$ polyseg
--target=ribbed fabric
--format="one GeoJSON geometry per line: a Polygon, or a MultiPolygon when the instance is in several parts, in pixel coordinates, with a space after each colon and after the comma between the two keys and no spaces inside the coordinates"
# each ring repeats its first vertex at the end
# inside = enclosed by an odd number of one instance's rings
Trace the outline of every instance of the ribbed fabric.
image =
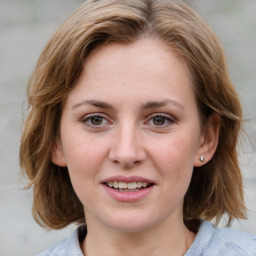
{"type": "Polygon", "coordinates": [[[203,222],[200,227],[199,231],[193,243],[185,255],[186,256],[256,256],[256,235],[251,234],[244,232],[228,228],[215,228],[208,222],[203,222]]]}
{"type": "MultiPolygon", "coordinates": [[[[210,223],[205,221],[201,225],[198,233],[193,243],[185,255],[186,256],[256,256],[256,235],[251,234],[227,228],[218,229],[213,227],[210,223]]],[[[79,243],[79,228],[77,228],[70,237],[66,239],[61,241],[54,246],[39,254],[36,256],[83,256],[79,243]]]]}

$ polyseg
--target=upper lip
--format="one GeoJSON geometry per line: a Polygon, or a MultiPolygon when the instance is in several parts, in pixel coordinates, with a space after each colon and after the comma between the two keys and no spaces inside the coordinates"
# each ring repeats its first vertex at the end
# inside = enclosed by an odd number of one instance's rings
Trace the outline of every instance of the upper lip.
{"type": "Polygon", "coordinates": [[[102,181],[102,183],[112,182],[115,181],[119,181],[128,183],[133,182],[147,182],[149,184],[154,184],[155,182],[149,179],[138,176],[134,176],[126,177],[128,176],[115,175],[117,176],[112,176],[107,178],[102,181]]]}

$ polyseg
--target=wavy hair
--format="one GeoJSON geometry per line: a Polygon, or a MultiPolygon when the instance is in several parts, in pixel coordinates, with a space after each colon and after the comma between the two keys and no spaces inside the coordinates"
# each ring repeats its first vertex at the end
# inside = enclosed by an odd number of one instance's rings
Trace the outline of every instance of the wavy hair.
{"type": "Polygon", "coordinates": [[[29,178],[28,188],[33,187],[34,196],[33,209],[33,216],[40,225],[56,229],[62,228],[73,222],[85,222],[83,206],[76,195],[71,184],[67,168],[59,168],[51,162],[51,151],[54,143],[59,134],[60,118],[64,101],[68,94],[74,87],[84,67],[85,61],[93,50],[100,46],[112,43],[130,44],[142,37],[159,38],[184,59],[188,66],[192,75],[195,94],[202,120],[207,120],[212,113],[216,113],[220,116],[221,122],[218,147],[211,161],[202,167],[195,167],[190,185],[184,200],[184,222],[190,230],[196,231],[200,219],[211,220],[215,218],[218,222],[224,213],[228,215],[228,224],[235,218],[245,218],[246,210],[244,203],[242,179],[237,157],[237,145],[242,119],[242,111],[238,95],[232,84],[228,72],[224,52],[215,34],[197,14],[194,10],[183,2],[178,0],[106,0],[96,1],[88,0],[72,14],[70,18],[57,30],[41,54],[27,87],[28,109],[21,140],[20,151],[20,164],[23,171],[29,178]]]}

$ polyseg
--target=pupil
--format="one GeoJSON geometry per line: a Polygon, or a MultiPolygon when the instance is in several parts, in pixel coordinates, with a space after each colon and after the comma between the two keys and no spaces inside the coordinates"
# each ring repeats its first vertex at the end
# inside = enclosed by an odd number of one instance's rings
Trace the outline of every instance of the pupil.
{"type": "Polygon", "coordinates": [[[154,117],[153,119],[153,123],[156,125],[163,125],[165,123],[165,119],[162,117],[154,117]]]}
{"type": "Polygon", "coordinates": [[[102,118],[100,117],[92,117],[91,121],[93,125],[98,125],[102,124],[102,118]]]}

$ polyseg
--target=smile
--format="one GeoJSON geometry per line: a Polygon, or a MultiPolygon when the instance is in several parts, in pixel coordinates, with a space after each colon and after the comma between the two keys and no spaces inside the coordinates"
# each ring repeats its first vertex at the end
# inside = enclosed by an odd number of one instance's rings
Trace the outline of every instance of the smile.
{"type": "Polygon", "coordinates": [[[147,179],[142,177],[136,176],[127,177],[118,175],[117,176],[113,176],[103,180],[102,181],[101,183],[107,194],[109,196],[116,201],[123,202],[135,202],[142,201],[148,197],[154,190],[156,183],[152,180],[147,179]]]}
{"type": "Polygon", "coordinates": [[[110,181],[105,183],[108,187],[113,188],[118,191],[123,192],[134,192],[139,191],[146,188],[152,185],[146,182],[140,182],[142,181],[136,182],[132,182],[114,181],[110,181]]]}

